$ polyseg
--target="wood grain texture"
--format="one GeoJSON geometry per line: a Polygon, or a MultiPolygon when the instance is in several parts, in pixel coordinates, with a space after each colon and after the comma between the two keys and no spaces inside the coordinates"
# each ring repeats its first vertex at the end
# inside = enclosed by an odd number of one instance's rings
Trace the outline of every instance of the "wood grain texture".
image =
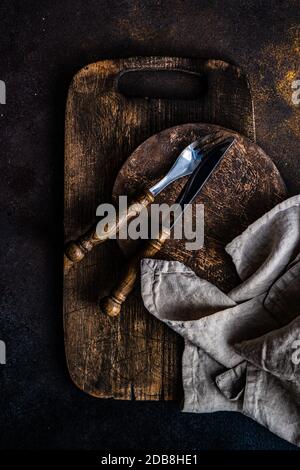
{"type": "MultiPolygon", "coordinates": [[[[66,114],[65,141],[65,241],[79,237],[95,219],[96,206],[104,202],[110,202],[114,182],[121,166],[139,144],[152,135],[168,127],[189,122],[205,122],[216,123],[240,132],[253,139],[255,134],[251,96],[246,78],[238,68],[221,61],[194,59],[168,58],[133,58],[121,60],[103,61],[85,67],[75,76],[69,90],[66,114]],[[184,99],[128,97],[118,91],[118,79],[125,70],[181,70],[205,76],[207,86],[202,98],[184,99]]],[[[99,315],[98,298],[107,294],[116,281],[124,258],[116,242],[111,241],[88,254],[80,264],[72,269],[64,280],[64,323],[66,356],[71,378],[79,388],[94,396],[124,399],[173,399],[181,396],[180,363],[182,342],[172,331],[149,316],[142,305],[138,288],[129,298],[121,318],[111,318],[99,315]]],[[[177,76],[180,86],[185,86],[184,79],[177,76]]],[[[156,82],[159,89],[159,77],[156,82]]],[[[141,187],[146,182],[141,180],[141,187]]]]}
{"type": "Polygon", "coordinates": [[[154,198],[151,192],[146,189],[140,196],[135,195],[133,200],[131,201],[127,211],[123,214],[117,213],[115,224],[108,227],[108,223],[103,227],[101,232],[97,227],[97,223],[92,225],[88,230],[88,231],[81,235],[75,240],[70,241],[65,245],[64,256],[64,274],[68,274],[69,271],[75,263],[79,263],[86,255],[90,251],[100,244],[114,237],[120,231],[122,227],[127,225],[128,221],[137,216],[141,211],[154,201],[154,198]]]}
{"type": "Polygon", "coordinates": [[[134,254],[126,264],[124,271],[118,282],[116,287],[111,291],[109,296],[104,297],[100,302],[100,309],[105,315],[116,316],[120,314],[122,305],[126,300],[128,296],[132,291],[134,287],[140,272],[140,264],[142,259],[147,258],[154,258],[156,254],[160,252],[163,245],[170,235],[170,230],[166,228],[161,228],[159,232],[155,238],[148,240],[142,244],[141,248],[134,254]]]}

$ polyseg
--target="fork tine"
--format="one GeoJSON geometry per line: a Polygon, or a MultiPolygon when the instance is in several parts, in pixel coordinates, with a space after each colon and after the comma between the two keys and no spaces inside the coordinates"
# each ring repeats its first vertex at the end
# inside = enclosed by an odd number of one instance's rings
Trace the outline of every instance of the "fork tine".
{"type": "Polygon", "coordinates": [[[204,140],[199,141],[199,146],[198,144],[195,148],[194,146],[194,151],[199,152],[205,152],[212,147],[220,143],[224,140],[224,135],[219,131],[215,133],[206,137],[209,137],[203,141],[204,140]]]}
{"type": "Polygon", "coordinates": [[[221,131],[217,131],[207,135],[200,139],[195,142],[194,150],[197,150],[198,148],[202,148],[206,146],[210,145],[214,142],[219,140],[223,138],[223,135],[221,131]]]}
{"type": "Polygon", "coordinates": [[[207,142],[211,141],[214,137],[219,131],[215,131],[215,132],[208,134],[198,139],[191,144],[190,145],[193,149],[194,150],[198,148],[206,142],[207,142]]]}

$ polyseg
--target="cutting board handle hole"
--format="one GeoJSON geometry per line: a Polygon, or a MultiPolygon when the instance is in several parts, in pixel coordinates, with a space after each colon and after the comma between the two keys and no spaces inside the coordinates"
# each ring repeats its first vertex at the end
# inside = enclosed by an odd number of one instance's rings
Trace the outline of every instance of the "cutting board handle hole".
{"type": "Polygon", "coordinates": [[[205,75],[183,70],[147,70],[127,70],[121,73],[118,78],[117,85],[118,92],[129,98],[141,98],[181,100],[197,100],[202,98],[207,89],[207,81],[205,75]]]}

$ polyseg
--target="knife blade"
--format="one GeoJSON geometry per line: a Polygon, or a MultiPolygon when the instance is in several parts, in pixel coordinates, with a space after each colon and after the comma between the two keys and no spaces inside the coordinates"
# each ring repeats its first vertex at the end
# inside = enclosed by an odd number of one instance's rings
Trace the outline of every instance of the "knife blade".
{"type": "Polygon", "coordinates": [[[182,217],[182,214],[195,199],[218,166],[234,143],[236,138],[230,136],[222,141],[221,143],[217,144],[210,150],[206,154],[202,161],[191,176],[175,202],[181,206],[182,212],[174,221],[170,227],[173,228],[178,219],[182,217]]]}

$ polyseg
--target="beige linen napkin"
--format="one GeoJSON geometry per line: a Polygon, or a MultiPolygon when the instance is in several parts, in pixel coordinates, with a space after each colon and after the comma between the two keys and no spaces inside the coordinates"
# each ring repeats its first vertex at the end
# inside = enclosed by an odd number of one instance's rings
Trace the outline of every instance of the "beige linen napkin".
{"type": "Polygon", "coordinates": [[[142,295],[144,303],[149,312],[172,328],[186,340],[182,361],[182,371],[184,391],[184,402],[183,411],[204,412],[225,410],[242,412],[255,419],[275,433],[296,445],[300,445],[300,325],[300,194],[281,203],[250,226],[227,246],[226,251],[231,255],[242,283],[227,294],[208,282],[200,278],[190,269],[179,262],[146,259],[141,262],[142,295]]]}

